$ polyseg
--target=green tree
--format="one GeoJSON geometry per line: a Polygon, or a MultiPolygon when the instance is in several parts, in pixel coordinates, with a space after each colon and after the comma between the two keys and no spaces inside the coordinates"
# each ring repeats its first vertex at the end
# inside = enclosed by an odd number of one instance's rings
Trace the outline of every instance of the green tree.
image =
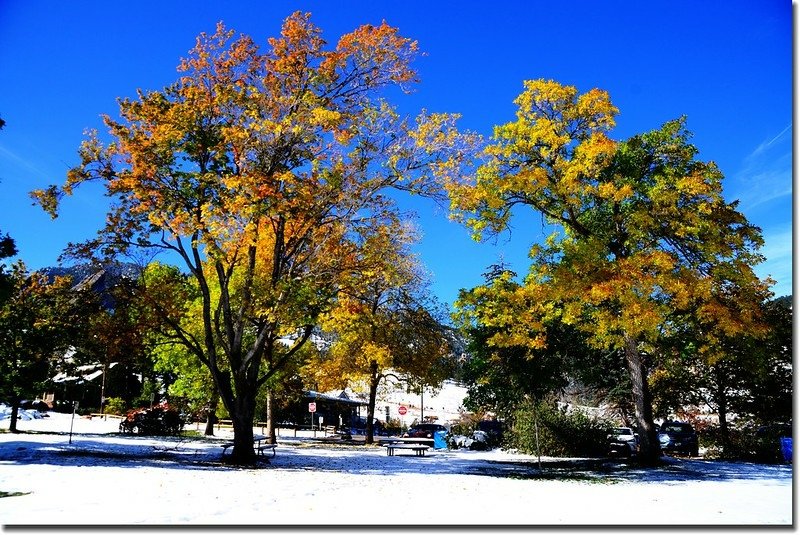
{"type": "Polygon", "coordinates": [[[146,381],[153,377],[153,365],[150,355],[153,345],[153,334],[160,326],[159,318],[143,303],[141,267],[131,264],[108,263],[100,266],[88,264],[66,267],[47,268],[44,272],[50,279],[64,277],[69,279],[74,288],[83,297],[75,302],[75,307],[80,310],[79,318],[74,325],[69,358],[58,361],[58,371],[75,376],[80,365],[96,365],[103,370],[100,391],[92,403],[102,411],[103,398],[112,397],[122,398],[128,406],[132,406],[142,393],[142,378],[146,381]]]}
{"type": "MultiPolygon", "coordinates": [[[[0,303],[7,299],[13,288],[13,278],[11,273],[7,272],[5,262],[0,263],[0,303]]],[[[14,240],[6,234],[4,235],[0,235],[0,261],[12,257],[18,254],[14,240]]]]}
{"type": "Polygon", "coordinates": [[[0,395],[11,402],[10,432],[17,433],[16,423],[21,400],[28,396],[34,396],[40,392],[48,379],[53,361],[69,349],[73,336],[72,330],[77,321],[75,313],[75,300],[69,279],[61,278],[51,283],[40,273],[29,274],[22,262],[17,262],[10,273],[11,287],[10,295],[0,306],[0,395]]]}
{"type": "MultiPolygon", "coordinates": [[[[0,233],[0,261],[15,256],[17,252],[16,246],[14,240],[7,234],[0,233]]],[[[5,271],[6,269],[5,263],[0,263],[0,304],[7,297],[12,288],[11,275],[5,271]]],[[[5,126],[5,122],[0,117],[0,130],[5,126]]]]}
{"type": "Polygon", "coordinates": [[[762,423],[788,423],[793,419],[793,312],[791,299],[774,299],[766,303],[765,322],[770,328],[769,332],[757,347],[760,361],[754,376],[744,371],[745,377],[750,377],[754,379],[750,385],[750,397],[731,409],[737,413],[741,412],[751,414],[762,423]]]}
{"type": "Polygon", "coordinates": [[[387,378],[404,376],[423,385],[436,385],[447,377],[449,370],[445,363],[452,355],[449,331],[437,318],[419,268],[407,247],[412,241],[412,235],[398,226],[389,226],[367,238],[360,263],[365,268],[355,272],[343,286],[335,307],[322,318],[322,328],[332,334],[334,339],[331,347],[306,367],[306,374],[323,389],[344,388],[350,383],[364,381],[369,389],[366,440],[368,444],[373,442],[375,410],[378,388],[387,378]]]}
{"type": "Polygon", "coordinates": [[[606,92],[595,89],[579,95],[577,88],[543,80],[528,81],[517,101],[517,120],[497,127],[485,153],[487,162],[478,169],[473,182],[453,182],[450,187],[453,210],[480,235],[505,229],[515,206],[526,206],[542,214],[555,231],[545,243],[531,248],[532,267],[522,286],[508,298],[511,308],[493,313],[493,324],[516,326],[507,333],[492,338],[498,344],[528,344],[537,348],[546,345],[545,322],[554,318],[589,334],[588,342],[598,348],[621,351],[625,356],[641,443],[640,459],[645,465],[657,462],[659,449],[652,414],[652,399],[647,380],[655,346],[670,329],[673,315],[691,312],[707,341],[759,330],[759,304],[768,293],[767,285],[755,276],[751,267],[763,259],[756,253],[762,242],[760,233],[722,194],[722,174],[713,163],[698,161],[683,119],[668,122],[659,129],[618,143],[607,137],[617,112],[606,92]]]}
{"type": "MultiPolygon", "coordinates": [[[[168,396],[182,400],[191,412],[204,415],[206,419],[205,435],[214,435],[213,425],[216,421],[220,398],[218,389],[208,368],[183,342],[184,333],[191,333],[194,338],[202,338],[203,322],[203,299],[194,279],[183,274],[175,267],[152,261],[144,270],[139,282],[137,299],[140,307],[154,322],[148,332],[148,342],[154,371],[162,376],[171,378],[166,386],[168,396]]],[[[213,295],[220,294],[213,279],[208,282],[213,295]]]]}
{"type": "Polygon", "coordinates": [[[485,325],[483,315],[494,310],[501,310],[509,306],[504,297],[514,294],[521,285],[515,281],[516,274],[497,265],[485,275],[486,284],[470,291],[462,290],[456,305],[459,311],[457,318],[467,336],[469,357],[465,365],[464,379],[468,386],[468,395],[465,405],[469,410],[494,412],[511,421],[523,405],[536,407],[542,400],[565,395],[579,387],[583,398],[590,394],[593,399],[616,404],[624,421],[628,421],[629,389],[624,372],[624,363],[618,351],[601,351],[587,344],[587,336],[576,328],[557,321],[549,321],[544,325],[548,343],[546,347],[534,348],[527,345],[496,345],[489,340],[507,333],[507,327],[485,325]],[[627,391],[620,390],[620,385],[627,387],[627,391]]]}
{"type": "Polygon", "coordinates": [[[295,13],[284,22],[280,36],[268,40],[268,50],[262,53],[248,36],[236,37],[220,24],[215,35],[201,34],[189,57],[180,63],[181,79],[167,88],[120,101],[120,121],[105,117],[112,141],[106,145],[94,134],[80,147],[81,164],[69,172],[65,185],[33,193],[44,208],[55,215],[59,198],[84,182],[99,181],[116,201],[97,240],[69,248],[72,254],[115,254],[135,247],[168,250],[177,255],[195,280],[202,304],[200,334],[184,329],[179,318],[164,318],[182,342],[209,370],[234,427],[233,462],[248,463],[254,460],[252,428],[258,390],[294,356],[310,337],[314,325],[336,296],[340,275],[356,268],[350,265],[362,237],[371,234],[394,217],[395,205],[383,191],[390,187],[429,195],[440,190],[434,176],[452,172],[468,144],[455,130],[452,115],[422,114],[414,121],[402,119],[382,97],[389,86],[406,89],[417,77],[410,65],[418,46],[388,25],[365,25],[341,37],[330,50],[307,14],[295,13]],[[278,340],[293,334],[295,344],[286,348],[278,340]]]}
{"type": "Polygon", "coordinates": [[[792,418],[792,310],[777,300],[771,300],[763,304],[763,320],[768,329],[766,335],[747,335],[721,338],[716,342],[719,347],[701,351],[704,340],[701,335],[690,330],[660,359],[650,378],[657,413],[663,416],[681,412],[685,407],[707,405],[717,412],[719,424],[719,435],[724,449],[730,444],[730,415],[735,414],[739,420],[755,420],[759,425],[790,422],[792,418]]]}
{"type": "MultiPolygon", "coordinates": [[[[79,345],[83,358],[102,364],[104,372],[100,411],[104,411],[105,397],[121,397],[129,406],[141,394],[141,383],[134,377],[139,376],[146,377],[153,368],[149,356],[150,348],[148,333],[154,321],[138,303],[138,280],[120,275],[115,276],[108,270],[104,270],[101,274],[104,278],[109,279],[100,293],[92,292],[96,300],[92,311],[84,318],[85,326],[83,342],[79,345]]],[[[85,308],[90,303],[84,303],[85,308]]]]}
{"type": "Polygon", "coordinates": [[[482,320],[482,311],[505,307],[501,297],[506,292],[515,290],[519,285],[513,280],[515,273],[502,269],[486,275],[486,286],[467,291],[461,290],[456,306],[459,311],[457,318],[467,337],[469,359],[465,366],[464,377],[468,387],[468,396],[464,405],[471,410],[496,412],[509,419],[526,398],[541,399],[546,394],[554,392],[566,386],[568,379],[562,356],[550,351],[537,350],[525,345],[495,345],[489,341],[504,329],[499,326],[486,326],[482,320]],[[481,291],[490,287],[491,291],[481,291]]]}

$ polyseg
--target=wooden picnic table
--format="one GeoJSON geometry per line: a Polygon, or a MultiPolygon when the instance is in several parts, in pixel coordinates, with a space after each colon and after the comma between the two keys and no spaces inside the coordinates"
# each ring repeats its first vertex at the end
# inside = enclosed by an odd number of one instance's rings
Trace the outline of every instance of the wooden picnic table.
{"type": "Polygon", "coordinates": [[[434,438],[418,437],[379,437],[378,440],[379,444],[383,445],[388,444],[402,443],[409,444],[426,445],[430,447],[434,446],[434,438]]]}
{"type": "MultiPolygon", "coordinates": [[[[272,450],[272,457],[276,457],[276,449],[277,445],[266,441],[271,438],[263,435],[254,435],[253,440],[256,450],[259,455],[264,455],[264,450],[272,450]],[[265,442],[263,445],[262,442],[265,442]]],[[[223,449],[222,456],[224,456],[228,448],[232,447],[234,444],[233,440],[222,444],[221,445],[223,449]]]]}
{"type": "Polygon", "coordinates": [[[387,451],[387,456],[395,456],[395,450],[410,450],[414,452],[416,456],[425,456],[425,454],[430,447],[426,445],[420,444],[407,443],[400,442],[390,443],[384,445],[387,451]]]}

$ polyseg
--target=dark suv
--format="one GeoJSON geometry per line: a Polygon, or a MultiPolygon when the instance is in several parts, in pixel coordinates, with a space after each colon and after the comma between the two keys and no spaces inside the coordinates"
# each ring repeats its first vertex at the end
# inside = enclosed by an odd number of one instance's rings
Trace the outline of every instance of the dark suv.
{"type": "Polygon", "coordinates": [[[427,423],[423,423],[412,426],[408,430],[403,436],[413,438],[433,438],[434,433],[438,431],[447,431],[446,427],[440,424],[427,423]]]}
{"type": "Polygon", "coordinates": [[[662,424],[658,435],[661,451],[669,453],[681,453],[690,456],[698,456],[699,452],[699,444],[697,435],[691,424],[682,422],[672,421],[667,421],[662,424]]]}

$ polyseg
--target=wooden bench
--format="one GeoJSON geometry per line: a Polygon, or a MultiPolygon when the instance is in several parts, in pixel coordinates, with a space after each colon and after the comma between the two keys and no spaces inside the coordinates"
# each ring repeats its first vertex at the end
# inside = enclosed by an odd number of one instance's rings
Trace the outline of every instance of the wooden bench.
{"type": "Polygon", "coordinates": [[[396,450],[412,450],[416,456],[425,456],[425,452],[430,448],[426,445],[417,444],[403,443],[391,443],[383,445],[387,451],[387,456],[394,456],[396,450]]]}
{"type": "MultiPolygon", "coordinates": [[[[253,444],[254,442],[256,452],[260,455],[264,455],[265,450],[272,450],[272,457],[276,457],[276,450],[277,444],[272,444],[269,442],[263,442],[268,440],[269,437],[259,435],[255,435],[253,439],[253,444]]],[[[222,449],[223,448],[222,454],[223,458],[228,448],[233,447],[235,442],[232,441],[221,444],[222,449]]]]}
{"type": "Polygon", "coordinates": [[[116,419],[125,419],[126,417],[121,415],[102,413],[91,413],[88,417],[88,419],[92,419],[99,418],[105,420],[109,418],[116,419]]]}

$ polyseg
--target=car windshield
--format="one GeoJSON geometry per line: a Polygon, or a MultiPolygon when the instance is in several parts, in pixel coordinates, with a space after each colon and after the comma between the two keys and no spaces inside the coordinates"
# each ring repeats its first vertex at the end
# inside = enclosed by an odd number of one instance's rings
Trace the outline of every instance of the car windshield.
{"type": "Polygon", "coordinates": [[[633,434],[630,428],[615,428],[614,433],[620,435],[629,435],[633,434]]]}
{"type": "Polygon", "coordinates": [[[686,433],[691,432],[690,426],[686,424],[672,424],[668,425],[664,431],[670,433],[686,433]]]}

